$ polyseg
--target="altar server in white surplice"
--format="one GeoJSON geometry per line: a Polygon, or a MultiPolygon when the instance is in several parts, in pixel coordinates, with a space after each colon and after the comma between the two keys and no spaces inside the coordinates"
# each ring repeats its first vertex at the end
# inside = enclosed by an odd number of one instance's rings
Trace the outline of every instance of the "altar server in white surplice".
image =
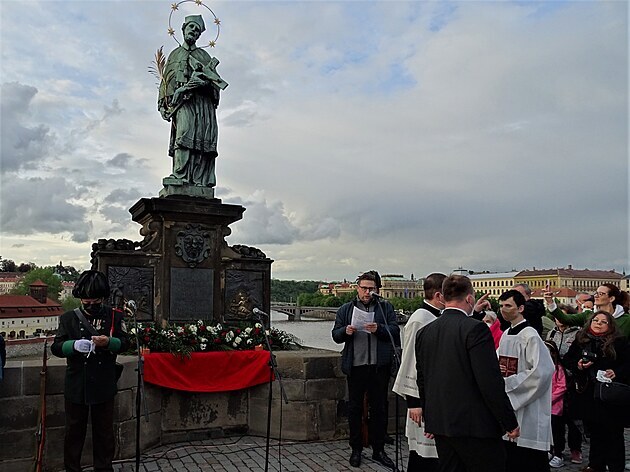
{"type": "Polygon", "coordinates": [[[503,333],[497,350],[501,371],[505,378],[505,388],[514,409],[520,428],[520,435],[515,442],[506,442],[507,458],[507,470],[511,472],[549,472],[548,453],[551,441],[551,404],[552,378],[554,371],[554,365],[548,350],[536,330],[530,326],[523,316],[524,298],[521,293],[515,290],[510,290],[503,293],[499,298],[500,309],[504,319],[510,322],[510,328],[503,333]]]}
{"type": "Polygon", "coordinates": [[[434,440],[424,437],[424,427],[418,424],[420,420],[420,402],[418,396],[415,344],[417,332],[432,321],[436,320],[444,306],[441,294],[441,288],[446,275],[434,272],[425,278],[424,285],[425,298],[421,307],[413,313],[405,325],[403,335],[403,347],[401,365],[392,390],[406,399],[408,408],[408,413],[406,425],[406,434],[409,446],[409,459],[407,472],[437,472],[438,458],[434,440]]]}

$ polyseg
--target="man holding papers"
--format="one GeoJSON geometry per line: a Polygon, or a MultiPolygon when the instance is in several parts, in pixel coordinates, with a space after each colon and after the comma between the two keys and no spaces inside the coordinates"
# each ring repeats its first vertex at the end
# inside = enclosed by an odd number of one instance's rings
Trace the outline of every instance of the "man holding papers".
{"type": "Polygon", "coordinates": [[[367,392],[369,410],[369,435],[373,452],[372,458],[387,467],[392,468],[394,462],[384,453],[384,438],[387,427],[387,415],[386,406],[391,365],[393,358],[393,343],[400,344],[399,330],[392,305],[386,301],[379,301],[378,292],[382,282],[377,271],[369,271],[359,276],[357,280],[358,297],[339,308],[332,333],[333,340],[339,344],[345,343],[342,353],[342,370],[347,377],[349,394],[348,415],[351,448],[350,465],[354,467],[360,467],[362,447],[361,429],[363,402],[364,396],[367,392]]]}

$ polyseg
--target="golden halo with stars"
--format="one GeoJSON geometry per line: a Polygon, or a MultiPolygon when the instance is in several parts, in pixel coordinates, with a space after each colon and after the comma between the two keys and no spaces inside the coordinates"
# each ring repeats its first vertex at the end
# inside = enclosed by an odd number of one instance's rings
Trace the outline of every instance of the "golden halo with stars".
{"type": "Polygon", "coordinates": [[[216,27],[216,37],[205,45],[198,47],[205,48],[210,47],[214,48],[219,37],[220,31],[220,27],[221,21],[217,17],[211,8],[204,4],[202,0],[183,0],[176,3],[171,3],[171,11],[169,15],[169,26],[167,31],[168,35],[172,37],[176,41],[179,46],[181,46],[181,44],[175,36],[175,31],[172,27],[171,23],[172,19],[174,13],[179,10],[180,5],[187,3],[193,3],[200,7],[206,8],[211,14],[213,18],[213,23],[216,27]]]}

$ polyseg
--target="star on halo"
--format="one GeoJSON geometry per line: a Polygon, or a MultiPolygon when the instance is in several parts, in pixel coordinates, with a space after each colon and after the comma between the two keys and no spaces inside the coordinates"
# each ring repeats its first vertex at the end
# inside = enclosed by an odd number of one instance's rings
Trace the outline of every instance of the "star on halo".
{"type": "Polygon", "coordinates": [[[211,47],[214,48],[216,44],[216,42],[215,41],[211,41],[207,44],[211,47]]]}
{"type": "Polygon", "coordinates": [[[221,20],[218,18],[216,18],[215,17],[214,22],[216,25],[220,25],[221,24],[221,20]]]}
{"type": "Polygon", "coordinates": [[[201,1],[203,0],[195,0],[195,3],[199,6],[201,6],[203,2],[201,1]]]}
{"type": "Polygon", "coordinates": [[[169,27],[167,32],[169,32],[167,33],[171,36],[173,36],[175,32],[173,28],[169,27]]]}
{"type": "Polygon", "coordinates": [[[174,11],[178,10],[178,5],[177,3],[173,3],[171,6],[171,9],[174,11]]]}

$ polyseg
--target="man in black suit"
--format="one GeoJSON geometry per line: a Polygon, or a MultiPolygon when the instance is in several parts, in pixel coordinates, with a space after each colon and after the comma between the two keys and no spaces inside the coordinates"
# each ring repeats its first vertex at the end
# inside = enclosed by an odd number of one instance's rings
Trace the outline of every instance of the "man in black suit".
{"type": "Polygon", "coordinates": [[[426,436],[434,436],[440,463],[439,472],[505,472],[506,454],[502,440],[504,433],[513,441],[520,433],[517,421],[509,399],[505,391],[504,381],[501,375],[491,333],[485,324],[470,317],[475,305],[475,297],[471,281],[466,276],[452,275],[444,280],[442,291],[446,308],[440,317],[419,331],[416,338],[417,380],[426,436]]]}

